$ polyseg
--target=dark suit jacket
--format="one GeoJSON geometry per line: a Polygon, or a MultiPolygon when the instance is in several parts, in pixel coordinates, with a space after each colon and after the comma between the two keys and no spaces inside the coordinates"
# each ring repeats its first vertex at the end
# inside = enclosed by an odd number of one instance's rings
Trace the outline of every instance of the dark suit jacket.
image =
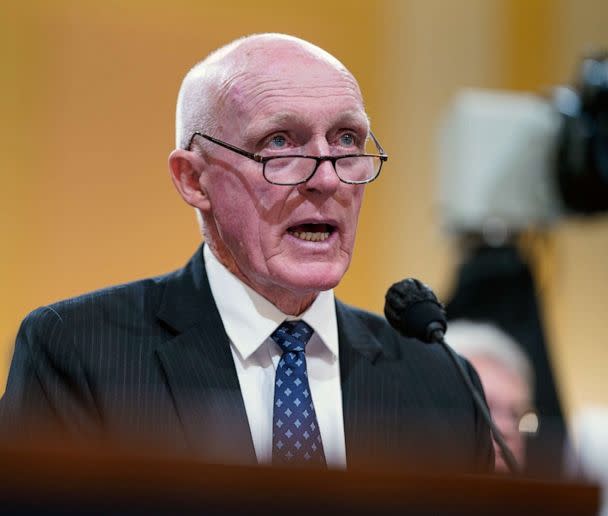
{"type": "MultiPolygon", "coordinates": [[[[218,463],[255,463],[255,454],[229,342],[209,288],[201,247],[184,268],[170,274],[103,290],[34,310],[24,321],[18,335],[6,392],[1,405],[4,430],[23,436],[55,435],[88,441],[108,439],[121,446],[144,445],[163,454],[178,454],[218,463]]],[[[452,467],[462,471],[489,470],[494,462],[489,429],[483,423],[453,364],[441,348],[401,337],[382,318],[337,302],[337,310],[346,451],[349,467],[384,465],[401,468],[452,467]]],[[[479,388],[477,375],[470,371],[479,388]]]]}

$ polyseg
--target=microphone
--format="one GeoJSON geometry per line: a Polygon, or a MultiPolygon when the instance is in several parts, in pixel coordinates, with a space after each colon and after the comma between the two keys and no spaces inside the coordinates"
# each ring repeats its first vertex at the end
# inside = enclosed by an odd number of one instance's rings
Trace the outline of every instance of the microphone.
{"type": "Polygon", "coordinates": [[[403,335],[416,338],[428,343],[439,342],[443,337],[447,329],[447,321],[444,307],[437,299],[432,290],[417,279],[409,278],[392,285],[387,292],[384,312],[389,323],[403,335]]]}
{"type": "Polygon", "coordinates": [[[416,279],[408,278],[392,285],[386,293],[384,312],[389,323],[401,334],[406,337],[412,337],[430,344],[437,343],[443,347],[457,368],[485,422],[489,426],[510,471],[514,474],[518,473],[520,469],[511,451],[508,447],[501,433],[495,425],[484,400],[473,384],[469,375],[462,364],[457,354],[445,342],[444,337],[447,327],[446,311],[431,289],[423,283],[416,279]]]}

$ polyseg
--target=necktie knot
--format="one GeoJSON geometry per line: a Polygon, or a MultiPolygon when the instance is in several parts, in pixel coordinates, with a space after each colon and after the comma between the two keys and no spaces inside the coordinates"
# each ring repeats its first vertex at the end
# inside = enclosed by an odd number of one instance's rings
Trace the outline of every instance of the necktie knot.
{"type": "Polygon", "coordinates": [[[291,352],[304,352],[307,344],[313,334],[313,330],[306,322],[299,320],[295,321],[285,321],[275,330],[271,336],[272,339],[277,343],[284,353],[291,352]]]}

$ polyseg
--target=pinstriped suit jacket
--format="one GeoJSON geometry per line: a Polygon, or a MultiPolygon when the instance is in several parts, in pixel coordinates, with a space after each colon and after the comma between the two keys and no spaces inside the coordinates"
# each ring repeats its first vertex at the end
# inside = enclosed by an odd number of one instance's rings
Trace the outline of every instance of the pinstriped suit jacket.
{"type": "MultiPolygon", "coordinates": [[[[7,386],[0,408],[4,431],[33,436],[43,433],[87,440],[108,439],[121,446],[144,445],[164,454],[183,454],[211,462],[248,464],[255,462],[255,454],[229,342],[210,291],[203,260],[201,247],[184,268],[170,274],[103,290],[34,310],[24,321],[18,334],[7,386]]],[[[349,467],[380,465],[399,467],[447,467],[465,471],[489,470],[494,461],[489,433],[450,360],[439,347],[400,337],[382,318],[337,302],[337,309],[346,450],[349,467]]],[[[478,376],[470,369],[473,379],[479,388],[478,376]]]]}

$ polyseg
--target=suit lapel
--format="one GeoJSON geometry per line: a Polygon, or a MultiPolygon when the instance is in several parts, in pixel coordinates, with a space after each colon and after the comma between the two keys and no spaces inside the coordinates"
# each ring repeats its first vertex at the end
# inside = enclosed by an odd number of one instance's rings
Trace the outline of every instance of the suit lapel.
{"type": "Polygon", "coordinates": [[[228,339],[211,293],[204,265],[201,247],[186,267],[169,277],[158,314],[159,319],[174,332],[175,337],[158,346],[156,351],[166,375],[166,379],[190,447],[199,455],[209,462],[252,464],[256,462],[255,453],[239,383],[228,339]]]}
{"type": "Polygon", "coordinates": [[[348,307],[337,301],[336,305],[338,322],[340,350],[340,367],[345,437],[348,467],[363,467],[372,462],[378,441],[379,430],[378,425],[385,409],[383,402],[386,396],[387,377],[375,364],[382,354],[382,347],[374,335],[348,307]]]}

